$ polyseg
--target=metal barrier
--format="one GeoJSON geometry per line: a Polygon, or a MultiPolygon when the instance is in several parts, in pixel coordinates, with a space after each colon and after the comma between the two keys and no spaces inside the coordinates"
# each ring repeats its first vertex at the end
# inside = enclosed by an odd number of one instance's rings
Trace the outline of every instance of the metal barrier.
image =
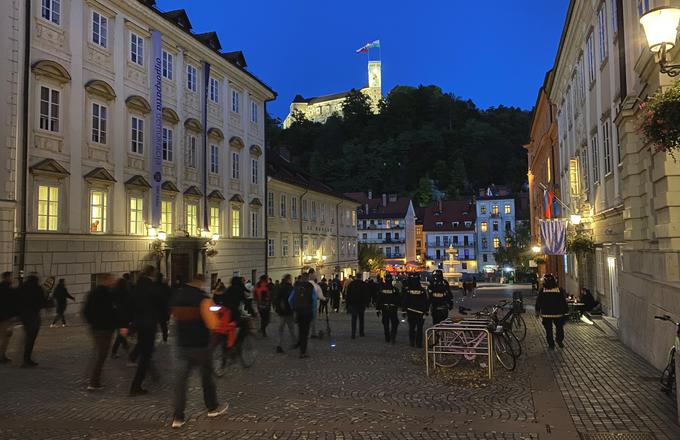
{"type": "Polygon", "coordinates": [[[454,322],[448,319],[426,330],[425,338],[426,372],[429,377],[430,370],[434,371],[437,367],[444,368],[452,368],[456,366],[464,359],[470,361],[480,358],[485,358],[488,372],[488,378],[492,379],[493,369],[493,348],[491,322],[487,319],[470,318],[459,322],[454,322]]]}

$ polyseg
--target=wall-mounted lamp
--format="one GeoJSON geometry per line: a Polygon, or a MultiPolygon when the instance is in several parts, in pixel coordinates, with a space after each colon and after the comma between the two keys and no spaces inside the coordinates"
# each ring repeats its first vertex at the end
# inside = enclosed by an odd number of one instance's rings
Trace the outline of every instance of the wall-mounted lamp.
{"type": "Polygon", "coordinates": [[[668,53],[676,44],[678,25],[680,22],[680,9],[671,7],[660,7],[651,10],[645,14],[640,18],[640,22],[643,26],[650,50],[657,55],[657,61],[660,67],[660,71],[672,77],[680,75],[680,65],[671,65],[668,61],[668,53]]]}

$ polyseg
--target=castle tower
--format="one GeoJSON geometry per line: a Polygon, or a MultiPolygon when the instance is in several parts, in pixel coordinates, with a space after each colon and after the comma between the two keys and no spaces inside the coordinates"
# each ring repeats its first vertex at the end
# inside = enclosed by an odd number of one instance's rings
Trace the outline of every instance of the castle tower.
{"type": "Polygon", "coordinates": [[[382,98],[381,79],[381,60],[368,60],[368,87],[362,91],[371,99],[373,112],[377,113],[379,110],[379,103],[382,98]]]}

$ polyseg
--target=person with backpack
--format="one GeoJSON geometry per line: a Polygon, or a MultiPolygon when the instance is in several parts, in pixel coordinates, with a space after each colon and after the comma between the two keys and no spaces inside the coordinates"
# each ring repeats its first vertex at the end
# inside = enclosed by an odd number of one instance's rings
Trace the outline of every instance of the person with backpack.
{"type": "Polygon", "coordinates": [[[338,275],[336,275],[330,284],[329,289],[330,289],[331,305],[332,309],[337,313],[339,312],[340,304],[341,291],[342,289],[340,280],[338,275]]]}
{"type": "Polygon", "coordinates": [[[298,327],[298,343],[300,350],[300,358],[307,358],[307,348],[310,326],[316,315],[317,297],[314,287],[309,281],[309,273],[303,272],[299,280],[295,285],[289,296],[289,303],[294,312],[298,327]]]}
{"type": "Polygon", "coordinates": [[[283,338],[286,326],[288,328],[293,345],[296,346],[296,339],[294,327],[295,325],[294,312],[288,300],[293,289],[292,282],[292,276],[289,274],[285,274],[275,293],[274,304],[275,311],[279,317],[279,321],[278,336],[279,334],[278,344],[276,348],[276,353],[284,353],[283,346],[283,338]]]}
{"type": "Polygon", "coordinates": [[[563,289],[559,288],[556,277],[553,274],[549,273],[543,276],[543,285],[539,292],[536,300],[535,309],[536,316],[542,318],[542,323],[546,332],[546,338],[549,350],[554,350],[555,346],[555,340],[553,336],[553,325],[555,326],[556,332],[556,340],[559,347],[563,349],[565,316],[568,311],[568,306],[566,300],[566,293],[563,289]]]}

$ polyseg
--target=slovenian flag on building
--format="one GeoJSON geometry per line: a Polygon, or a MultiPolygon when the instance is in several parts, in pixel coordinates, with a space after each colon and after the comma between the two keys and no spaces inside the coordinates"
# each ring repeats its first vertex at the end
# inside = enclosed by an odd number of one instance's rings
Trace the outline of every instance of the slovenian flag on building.
{"type": "Polygon", "coordinates": [[[368,43],[362,47],[356,50],[356,53],[366,53],[371,49],[376,48],[380,48],[380,40],[375,40],[374,42],[368,43]]]}

